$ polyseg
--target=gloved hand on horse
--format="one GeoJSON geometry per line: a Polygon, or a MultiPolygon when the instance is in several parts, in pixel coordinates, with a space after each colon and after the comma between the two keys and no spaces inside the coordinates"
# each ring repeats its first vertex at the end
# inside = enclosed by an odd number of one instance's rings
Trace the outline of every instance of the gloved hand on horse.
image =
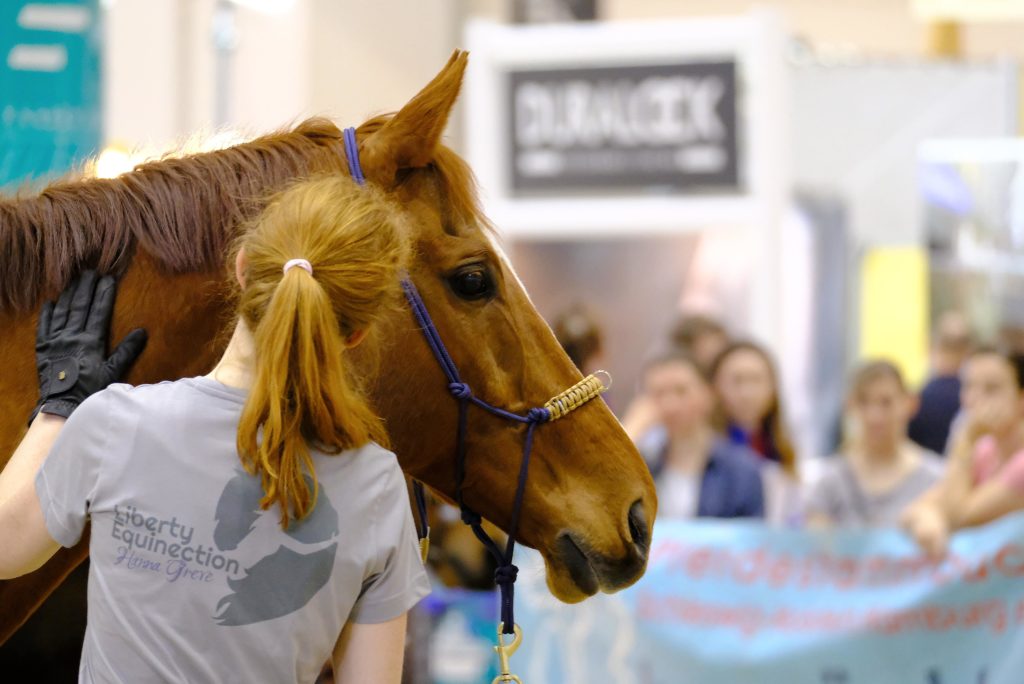
{"type": "Polygon", "coordinates": [[[89,396],[122,378],[146,346],[147,332],[140,328],[131,331],[110,355],[106,357],[109,326],[114,307],[116,280],[110,276],[101,277],[89,269],[69,285],[56,302],[47,302],[41,309],[37,330],[36,355],[40,387],[40,398],[29,422],[40,412],[67,417],[89,396]]]}

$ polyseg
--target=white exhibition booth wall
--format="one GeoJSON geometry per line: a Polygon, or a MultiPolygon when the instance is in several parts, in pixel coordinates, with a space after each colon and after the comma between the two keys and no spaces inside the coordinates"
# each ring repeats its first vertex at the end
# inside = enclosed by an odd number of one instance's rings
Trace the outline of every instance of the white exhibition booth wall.
{"type": "Polygon", "coordinates": [[[922,245],[915,171],[917,148],[927,138],[1013,134],[1016,124],[1016,77],[1014,65],[850,61],[824,64],[790,39],[780,17],[768,10],[731,17],[521,27],[484,22],[469,23],[464,43],[472,54],[465,90],[465,153],[479,180],[486,210],[503,235],[511,256],[542,314],[550,318],[580,302],[605,323],[607,363],[622,380],[611,397],[615,409],[625,408],[644,357],[665,342],[665,333],[681,311],[719,316],[735,333],[764,342],[779,358],[790,419],[804,453],[818,456],[835,438],[845,370],[858,356],[859,263],[866,250],[881,246],[922,245]]]}

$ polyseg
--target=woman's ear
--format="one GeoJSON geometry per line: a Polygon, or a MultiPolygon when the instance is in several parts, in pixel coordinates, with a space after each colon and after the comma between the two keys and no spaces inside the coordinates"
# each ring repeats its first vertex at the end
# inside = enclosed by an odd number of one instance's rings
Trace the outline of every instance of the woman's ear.
{"type": "Polygon", "coordinates": [[[235,263],[235,273],[236,279],[243,290],[246,284],[245,281],[245,273],[248,266],[248,262],[244,247],[237,252],[235,263]]]}
{"type": "Polygon", "coordinates": [[[362,343],[366,338],[368,333],[368,329],[364,329],[358,330],[350,334],[345,340],[345,347],[350,349],[355,347],[362,343]]]}

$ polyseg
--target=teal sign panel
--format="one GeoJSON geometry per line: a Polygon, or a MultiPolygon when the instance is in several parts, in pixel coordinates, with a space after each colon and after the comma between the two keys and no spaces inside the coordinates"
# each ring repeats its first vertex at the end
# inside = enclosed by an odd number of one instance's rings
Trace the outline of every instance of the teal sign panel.
{"type": "Polygon", "coordinates": [[[98,150],[101,139],[101,26],[98,0],[1,0],[0,5],[0,187],[11,189],[26,183],[62,175],[98,150]]]}

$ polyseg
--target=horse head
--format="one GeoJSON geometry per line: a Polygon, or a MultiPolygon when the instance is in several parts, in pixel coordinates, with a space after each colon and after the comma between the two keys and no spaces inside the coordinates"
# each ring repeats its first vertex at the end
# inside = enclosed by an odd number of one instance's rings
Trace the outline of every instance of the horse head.
{"type": "MultiPolygon", "coordinates": [[[[467,53],[456,52],[439,75],[394,116],[371,120],[359,128],[359,147],[366,178],[393,196],[408,214],[417,255],[409,274],[421,294],[460,373],[476,395],[491,404],[522,414],[582,379],[531,302],[476,201],[471,174],[463,161],[439,141],[458,94],[466,64],[467,53]]],[[[577,601],[600,590],[616,590],[633,582],[643,571],[656,502],[649,471],[606,404],[593,400],[562,420],[538,427],[517,537],[542,553],[547,563],[549,588],[563,601],[577,601]]],[[[456,497],[453,462],[457,404],[448,396],[447,381],[407,311],[400,313],[386,329],[394,343],[383,348],[386,356],[374,396],[389,425],[421,427],[392,430],[394,445],[404,469],[450,499],[456,497]]],[[[464,497],[471,507],[508,531],[525,430],[482,411],[471,411],[464,497]]]]}

